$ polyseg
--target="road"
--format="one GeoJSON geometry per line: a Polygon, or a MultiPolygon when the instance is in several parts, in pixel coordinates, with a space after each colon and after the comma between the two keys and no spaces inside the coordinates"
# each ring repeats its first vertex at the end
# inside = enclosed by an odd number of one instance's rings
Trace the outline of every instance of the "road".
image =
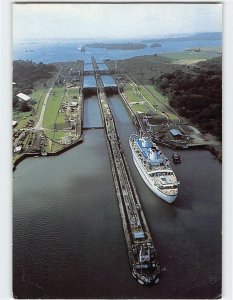
{"type": "Polygon", "coordinates": [[[35,127],[33,128],[36,130],[42,130],[43,128],[43,121],[46,107],[48,99],[53,88],[62,70],[62,67],[60,67],[60,69],[54,79],[51,83],[51,85],[48,91],[45,96],[40,115],[40,117],[35,127]]]}

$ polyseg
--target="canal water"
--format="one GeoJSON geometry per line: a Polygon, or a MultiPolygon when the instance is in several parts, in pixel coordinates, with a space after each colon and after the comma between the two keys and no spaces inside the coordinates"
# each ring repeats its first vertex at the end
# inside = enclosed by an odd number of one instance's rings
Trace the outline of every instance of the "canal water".
{"type": "Polygon", "coordinates": [[[93,71],[93,67],[92,62],[87,62],[89,63],[85,63],[84,66],[84,71],[93,71]]]}
{"type": "Polygon", "coordinates": [[[87,99],[84,99],[84,108],[85,116],[83,122],[83,127],[85,128],[102,127],[103,125],[103,124],[99,108],[98,98],[97,96],[93,96],[87,99]]]}
{"type": "Polygon", "coordinates": [[[112,77],[113,76],[105,75],[100,76],[102,77],[102,80],[105,87],[110,86],[116,86],[116,84],[112,77]]]}
{"type": "MultiPolygon", "coordinates": [[[[214,298],[219,295],[221,288],[221,165],[209,151],[180,151],[183,161],[181,165],[174,166],[174,171],[181,182],[178,199],[171,206],[157,197],[147,188],[133,164],[127,138],[135,129],[119,96],[114,96],[109,100],[125,155],[138,191],[145,215],[157,250],[162,271],[161,281],[158,285],[147,288],[140,285],[131,277],[122,225],[105,142],[104,129],[85,130],[83,143],[59,156],[44,158],[31,158],[24,161],[19,165],[14,173],[13,228],[14,239],[13,256],[14,295],[20,298],[142,298],[146,299],[175,298],[214,298]]],[[[84,123],[92,127],[102,125],[96,97],[85,99],[84,123]]],[[[171,159],[172,151],[166,148],[162,150],[171,159]]]]}
{"type": "Polygon", "coordinates": [[[104,63],[98,63],[97,61],[97,64],[100,70],[108,70],[108,68],[106,64],[104,63]]]}
{"type": "Polygon", "coordinates": [[[85,75],[84,78],[84,88],[89,87],[96,87],[96,83],[95,76],[93,75],[85,75]]]}

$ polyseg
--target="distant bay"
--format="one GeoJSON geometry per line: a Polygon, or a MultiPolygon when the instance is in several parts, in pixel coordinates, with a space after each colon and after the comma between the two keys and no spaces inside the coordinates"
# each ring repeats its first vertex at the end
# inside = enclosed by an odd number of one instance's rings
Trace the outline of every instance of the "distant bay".
{"type": "Polygon", "coordinates": [[[94,56],[98,62],[102,62],[105,59],[110,58],[108,59],[118,60],[125,59],[136,56],[151,55],[172,52],[183,51],[187,48],[216,47],[221,47],[222,43],[222,39],[216,40],[189,40],[183,41],[178,39],[177,41],[166,41],[160,42],[161,46],[155,48],[147,47],[142,49],[128,50],[117,50],[85,47],[85,52],[81,52],[81,47],[89,43],[86,41],[73,40],[51,41],[37,41],[39,42],[32,41],[29,43],[14,43],[13,48],[13,59],[16,60],[20,59],[25,60],[30,60],[37,62],[49,63],[82,60],[87,63],[91,63],[91,57],[94,56]]]}

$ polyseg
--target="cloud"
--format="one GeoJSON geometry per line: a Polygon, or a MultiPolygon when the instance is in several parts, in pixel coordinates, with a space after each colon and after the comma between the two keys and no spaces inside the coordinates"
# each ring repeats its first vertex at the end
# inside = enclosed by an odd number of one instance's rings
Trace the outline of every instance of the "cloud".
{"type": "Polygon", "coordinates": [[[33,38],[31,39],[42,38],[116,38],[132,38],[188,32],[215,31],[221,31],[222,27],[222,6],[218,4],[143,4],[50,4],[33,4],[13,4],[13,26],[14,38],[20,39],[33,38]]]}

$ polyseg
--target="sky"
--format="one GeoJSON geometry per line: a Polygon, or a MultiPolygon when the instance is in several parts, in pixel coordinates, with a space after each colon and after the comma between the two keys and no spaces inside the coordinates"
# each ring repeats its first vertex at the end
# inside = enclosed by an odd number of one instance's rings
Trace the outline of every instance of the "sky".
{"type": "Polygon", "coordinates": [[[139,4],[135,3],[131,4],[80,4],[76,3],[68,4],[57,3],[35,4],[13,4],[13,34],[14,40],[35,39],[67,38],[82,39],[126,39],[130,38],[134,39],[186,33],[207,32],[222,31],[222,4],[181,4],[169,3],[139,4]]]}

